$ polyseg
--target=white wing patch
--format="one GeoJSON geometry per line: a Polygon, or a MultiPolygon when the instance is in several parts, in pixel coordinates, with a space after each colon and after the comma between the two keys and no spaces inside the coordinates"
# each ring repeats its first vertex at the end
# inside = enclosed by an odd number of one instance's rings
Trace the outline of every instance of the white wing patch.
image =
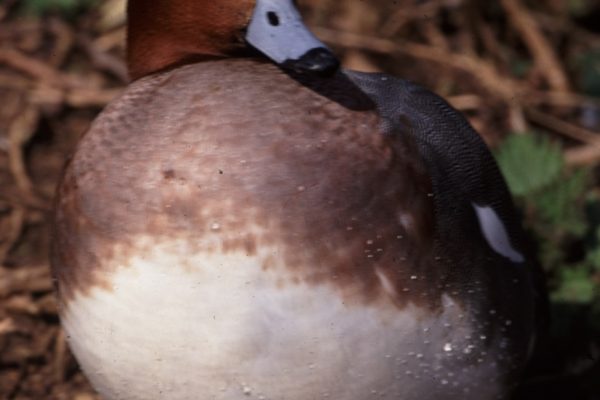
{"type": "Polygon", "coordinates": [[[478,218],[483,235],[492,249],[501,255],[516,263],[521,263],[525,261],[525,259],[523,255],[512,247],[508,233],[505,226],[493,208],[488,206],[479,206],[473,203],[472,204],[478,218]]]}

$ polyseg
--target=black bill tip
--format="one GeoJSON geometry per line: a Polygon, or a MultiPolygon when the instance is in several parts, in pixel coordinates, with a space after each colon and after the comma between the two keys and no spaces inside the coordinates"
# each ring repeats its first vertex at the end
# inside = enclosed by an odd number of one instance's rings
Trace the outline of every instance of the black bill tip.
{"type": "Polygon", "coordinates": [[[310,73],[326,77],[334,75],[338,70],[340,66],[340,62],[331,51],[323,47],[313,48],[307,52],[298,59],[292,60],[287,60],[282,64],[283,66],[294,70],[298,72],[310,73]]]}

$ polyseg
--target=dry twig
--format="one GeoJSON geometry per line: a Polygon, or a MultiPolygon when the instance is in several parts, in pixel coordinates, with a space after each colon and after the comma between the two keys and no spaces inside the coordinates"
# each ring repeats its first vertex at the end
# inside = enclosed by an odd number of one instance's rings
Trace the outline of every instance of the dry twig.
{"type": "MultiPolygon", "coordinates": [[[[24,207],[16,206],[9,212],[8,217],[0,221],[0,227],[2,227],[2,232],[0,235],[0,266],[3,264],[9,252],[17,242],[21,234],[24,224],[26,211],[24,207]]],[[[3,283],[1,279],[2,275],[0,273],[0,295],[3,283]]]]}
{"type": "Polygon", "coordinates": [[[551,88],[557,91],[570,91],[568,79],[553,49],[540,30],[537,22],[528,11],[518,0],[501,0],[501,2],[515,28],[519,31],[523,39],[534,59],[538,72],[545,76],[551,88]]]}
{"type": "Polygon", "coordinates": [[[450,52],[431,46],[408,41],[395,41],[324,28],[315,28],[316,34],[327,42],[344,47],[385,54],[396,54],[400,53],[424,60],[440,63],[470,73],[491,93],[509,102],[517,101],[523,94],[524,90],[519,84],[508,77],[500,75],[492,63],[471,56],[450,52]]]}
{"type": "Polygon", "coordinates": [[[34,197],[34,187],[28,175],[24,158],[24,147],[34,134],[37,127],[40,115],[38,108],[30,104],[26,104],[17,116],[15,116],[9,130],[8,136],[9,138],[9,163],[11,172],[19,189],[24,196],[29,197],[34,197]]]}
{"type": "Polygon", "coordinates": [[[50,272],[47,264],[41,265],[25,266],[15,269],[11,269],[0,266],[0,299],[16,293],[25,292],[52,292],[52,285],[50,277],[50,272]]]}
{"type": "Polygon", "coordinates": [[[57,18],[53,18],[48,22],[49,29],[54,35],[56,39],[50,58],[48,62],[53,68],[59,68],[64,62],[68,54],[71,50],[74,42],[74,32],[63,22],[57,18]]]}
{"type": "Polygon", "coordinates": [[[128,81],[128,74],[126,65],[122,59],[114,56],[107,51],[105,51],[87,36],[82,34],[78,39],[78,43],[84,50],[92,62],[97,68],[109,72],[116,77],[122,82],[124,83],[128,81]]]}
{"type": "Polygon", "coordinates": [[[550,130],[558,133],[569,138],[585,144],[600,147],[600,135],[581,127],[562,120],[550,114],[545,113],[529,107],[526,112],[529,118],[536,123],[550,130]]]}

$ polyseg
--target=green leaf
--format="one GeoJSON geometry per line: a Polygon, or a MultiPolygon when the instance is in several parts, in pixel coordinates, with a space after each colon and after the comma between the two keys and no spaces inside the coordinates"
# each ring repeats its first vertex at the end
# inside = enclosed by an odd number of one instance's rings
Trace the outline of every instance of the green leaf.
{"type": "MultiPolygon", "coordinates": [[[[540,232],[538,231],[536,237],[539,248],[538,254],[541,262],[547,272],[552,275],[564,268],[565,257],[564,250],[556,240],[553,240],[552,235],[547,235],[547,232],[540,232]],[[547,236],[542,235],[545,233],[547,236]]],[[[541,228],[536,226],[538,230],[541,228]]]]}
{"type": "Polygon", "coordinates": [[[590,12],[594,5],[594,2],[589,0],[568,0],[567,4],[568,10],[572,15],[576,16],[580,16],[590,12]]]}
{"type": "Polygon", "coordinates": [[[530,198],[531,203],[535,205],[538,217],[550,225],[553,229],[561,232],[578,236],[583,236],[587,230],[588,222],[585,215],[583,204],[588,184],[588,174],[587,170],[578,170],[568,176],[554,182],[543,189],[530,198]]]}
{"type": "Polygon", "coordinates": [[[557,290],[552,295],[553,301],[558,301],[583,304],[591,303],[594,299],[595,295],[595,286],[587,269],[582,267],[575,268],[567,268],[562,270],[560,274],[560,284],[557,290]]]}
{"type": "Polygon", "coordinates": [[[518,78],[524,78],[530,71],[534,64],[532,60],[526,59],[520,59],[516,58],[511,62],[510,67],[512,75],[518,78]]]}
{"type": "Polygon", "coordinates": [[[586,52],[582,56],[577,59],[576,67],[579,73],[579,84],[583,92],[591,96],[600,96],[600,47],[586,52]]]}
{"type": "Polygon", "coordinates": [[[596,226],[595,233],[589,245],[589,248],[586,254],[586,261],[595,271],[600,272],[600,226],[596,226]]]}
{"type": "Polygon", "coordinates": [[[549,139],[532,134],[513,134],[508,137],[497,152],[496,157],[502,172],[512,193],[518,196],[522,196],[538,190],[551,183],[559,177],[563,166],[563,157],[559,146],[553,143],[549,139]]]}
{"type": "Polygon", "coordinates": [[[596,248],[587,253],[587,255],[586,259],[596,271],[600,271],[600,248],[596,248]]]}
{"type": "Polygon", "coordinates": [[[43,15],[49,13],[57,12],[66,15],[72,15],[80,11],[91,7],[97,4],[97,0],[27,0],[22,3],[23,9],[27,12],[36,15],[43,15]]]}

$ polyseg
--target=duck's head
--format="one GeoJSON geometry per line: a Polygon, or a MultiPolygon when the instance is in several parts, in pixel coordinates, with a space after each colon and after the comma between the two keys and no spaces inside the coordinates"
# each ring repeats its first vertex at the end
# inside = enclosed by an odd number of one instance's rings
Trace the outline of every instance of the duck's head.
{"type": "Polygon", "coordinates": [[[249,56],[258,51],[277,64],[299,71],[327,75],[334,73],[338,68],[339,62],[329,49],[306,28],[295,5],[295,0],[128,0],[128,61],[131,79],[135,79],[164,69],[194,61],[215,58],[249,56]]]}

